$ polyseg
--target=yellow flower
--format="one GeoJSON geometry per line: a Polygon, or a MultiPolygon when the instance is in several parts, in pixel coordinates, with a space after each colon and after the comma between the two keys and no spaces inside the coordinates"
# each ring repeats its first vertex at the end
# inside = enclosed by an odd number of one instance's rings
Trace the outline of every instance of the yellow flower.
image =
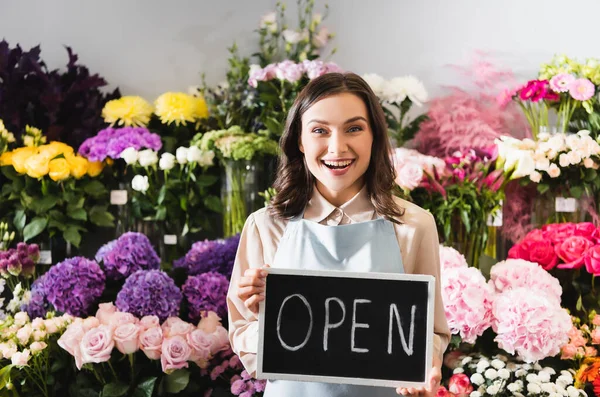
{"type": "Polygon", "coordinates": [[[125,96],[118,99],[109,101],[105,105],[102,111],[102,115],[105,121],[112,125],[117,124],[123,126],[144,126],[148,124],[153,111],[152,105],[142,98],[138,96],[125,96]]]}
{"type": "Polygon", "coordinates": [[[66,154],[65,157],[69,165],[72,176],[78,179],[82,177],[87,173],[89,164],[88,160],[83,157],[76,155],[70,154],[66,154]]]}
{"type": "Polygon", "coordinates": [[[1,155],[0,156],[0,166],[5,166],[12,165],[12,162],[13,152],[6,152],[1,155]]]}
{"type": "Polygon", "coordinates": [[[186,124],[208,116],[208,111],[205,100],[201,97],[197,97],[184,93],[167,92],[158,97],[155,102],[156,111],[155,112],[162,122],[166,124],[173,122],[177,125],[186,124]]]}
{"type": "Polygon", "coordinates": [[[40,146],[38,148],[41,154],[44,154],[50,160],[61,154],[66,155],[75,153],[72,147],[68,145],[61,142],[54,141],[49,144],[40,146]]]}
{"type": "Polygon", "coordinates": [[[57,158],[50,161],[49,166],[49,175],[52,180],[57,181],[61,181],[68,178],[70,175],[70,170],[68,162],[65,158],[57,158]]]}
{"type": "Polygon", "coordinates": [[[29,147],[34,146],[38,146],[42,144],[46,143],[46,137],[43,135],[41,130],[32,126],[26,125],[25,130],[25,135],[23,138],[24,145],[29,147]]]}
{"type": "Polygon", "coordinates": [[[29,157],[33,155],[37,152],[36,148],[30,147],[24,147],[16,149],[12,152],[12,164],[15,170],[20,174],[26,174],[25,162],[29,157]]]}
{"type": "Polygon", "coordinates": [[[89,162],[88,170],[87,172],[90,177],[95,177],[99,175],[102,171],[105,165],[101,162],[89,162]]]}
{"type": "Polygon", "coordinates": [[[49,158],[43,154],[39,153],[30,156],[26,160],[24,164],[27,175],[33,178],[40,178],[48,174],[49,170],[49,158]]]}

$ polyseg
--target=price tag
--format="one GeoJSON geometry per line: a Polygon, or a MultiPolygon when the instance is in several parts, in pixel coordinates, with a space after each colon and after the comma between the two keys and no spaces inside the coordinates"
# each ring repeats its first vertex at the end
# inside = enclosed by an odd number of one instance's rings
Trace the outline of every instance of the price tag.
{"type": "Polygon", "coordinates": [[[177,236],[175,235],[164,235],[164,244],[167,245],[176,245],[177,243],[177,236]]]}
{"type": "Polygon", "coordinates": [[[556,197],[555,202],[555,211],[558,212],[572,213],[577,211],[578,205],[577,200],[574,198],[570,198],[556,197]]]}
{"type": "Polygon", "coordinates": [[[127,191],[125,190],[112,190],[110,194],[110,204],[115,205],[123,205],[127,204],[128,198],[127,191]]]}
{"type": "Polygon", "coordinates": [[[40,256],[37,264],[50,265],[52,264],[52,252],[49,250],[41,250],[40,252],[40,256]]]}
{"type": "Polygon", "coordinates": [[[494,215],[490,214],[488,216],[487,222],[487,226],[496,227],[501,227],[503,224],[503,217],[502,210],[498,210],[494,215]]]}

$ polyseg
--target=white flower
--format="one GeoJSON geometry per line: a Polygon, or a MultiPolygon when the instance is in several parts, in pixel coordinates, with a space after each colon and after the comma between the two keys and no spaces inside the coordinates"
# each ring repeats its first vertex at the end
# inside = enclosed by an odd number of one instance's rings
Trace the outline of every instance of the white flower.
{"type": "Polygon", "coordinates": [[[570,162],[570,158],[568,154],[566,153],[562,153],[559,157],[559,163],[560,167],[564,168],[568,167],[571,163],[570,162]]]}
{"type": "MultiPolygon", "coordinates": [[[[535,171],[535,163],[532,156],[530,151],[519,151],[514,153],[516,156],[515,160],[516,165],[513,173],[511,177],[512,179],[521,178],[529,175],[535,171]]],[[[507,165],[509,162],[507,157],[507,159],[507,165]]],[[[506,171],[506,164],[505,169],[506,171]]]]}
{"type": "Polygon", "coordinates": [[[390,103],[401,103],[407,96],[416,106],[421,106],[427,101],[428,95],[424,85],[415,76],[406,76],[402,77],[398,77],[394,78],[387,83],[383,90],[383,95],[386,101],[390,103]]]}
{"type": "Polygon", "coordinates": [[[535,167],[536,169],[541,171],[545,171],[549,168],[550,164],[550,163],[549,159],[545,157],[545,154],[544,157],[539,158],[536,160],[535,161],[535,167]]]}
{"type": "Polygon", "coordinates": [[[287,29],[282,32],[285,41],[290,44],[296,44],[301,41],[307,36],[307,32],[298,32],[293,30],[287,29]]]}
{"type": "Polygon", "coordinates": [[[121,152],[120,157],[121,158],[129,165],[133,165],[137,163],[139,157],[139,153],[135,148],[131,147],[129,147],[121,152]]]}
{"type": "Polygon", "coordinates": [[[176,151],[176,158],[178,163],[181,164],[186,164],[187,162],[187,158],[188,148],[184,147],[178,147],[176,151]]]}
{"type": "Polygon", "coordinates": [[[492,380],[497,378],[498,376],[498,374],[496,370],[492,368],[490,368],[486,370],[484,374],[486,378],[492,380]]]}
{"type": "Polygon", "coordinates": [[[560,177],[561,172],[560,168],[555,164],[553,164],[555,163],[551,164],[547,171],[548,175],[552,178],[557,178],[559,175],[560,177]]]}
{"type": "Polygon", "coordinates": [[[137,191],[144,193],[148,190],[149,186],[149,183],[148,176],[136,175],[132,180],[132,188],[137,191]]]}
{"type": "Polygon", "coordinates": [[[538,377],[538,375],[532,373],[526,376],[526,378],[527,382],[532,383],[540,383],[540,381],[538,377]]]}
{"type": "Polygon", "coordinates": [[[515,382],[516,383],[512,383],[508,384],[507,389],[511,392],[515,393],[516,392],[520,392],[522,389],[522,384],[519,384],[515,382]]]}
{"type": "Polygon", "coordinates": [[[541,389],[539,384],[533,383],[529,383],[527,386],[527,390],[529,393],[538,394],[541,392],[541,389]]]}
{"type": "Polygon", "coordinates": [[[503,379],[505,380],[510,378],[510,371],[505,368],[500,368],[502,369],[498,370],[498,376],[503,379]]]}
{"type": "Polygon", "coordinates": [[[467,364],[472,361],[473,358],[469,356],[465,357],[461,362],[462,367],[463,366],[467,364]]]}
{"type": "Polygon", "coordinates": [[[383,93],[384,87],[386,83],[385,79],[378,74],[370,73],[371,74],[366,74],[362,76],[367,83],[376,95],[381,99],[383,99],[383,93]]]}
{"type": "Polygon", "coordinates": [[[498,393],[500,389],[500,386],[495,384],[488,387],[487,386],[486,392],[487,394],[494,395],[498,393]]]}
{"type": "Polygon", "coordinates": [[[214,161],[215,153],[212,151],[206,151],[204,152],[203,152],[201,160],[200,159],[199,164],[202,166],[212,166],[214,161]]]}
{"type": "Polygon", "coordinates": [[[569,386],[567,389],[567,390],[569,397],[576,397],[580,396],[579,390],[572,386],[569,386]]]}
{"type": "Polygon", "coordinates": [[[538,378],[540,382],[549,382],[550,380],[550,374],[546,372],[542,371],[540,371],[538,375],[538,378]]]}
{"type": "Polygon", "coordinates": [[[582,158],[581,154],[577,151],[572,151],[567,154],[569,162],[573,165],[577,165],[581,162],[582,158]]]}
{"type": "Polygon", "coordinates": [[[32,291],[29,290],[25,291],[21,300],[21,305],[28,305],[31,299],[31,292],[32,291]]]}
{"type": "Polygon", "coordinates": [[[553,392],[549,394],[549,397],[562,397],[563,395],[561,393],[553,392]]]}
{"type": "Polygon", "coordinates": [[[523,369],[517,369],[519,370],[515,371],[515,376],[517,377],[521,377],[526,375],[527,373],[527,371],[523,369]]]}
{"type": "Polygon", "coordinates": [[[481,385],[486,381],[480,373],[474,373],[470,378],[471,383],[472,383],[477,386],[481,385]]]}
{"type": "Polygon", "coordinates": [[[176,159],[174,155],[170,153],[163,153],[161,156],[159,163],[159,168],[162,170],[171,170],[175,165],[175,161],[176,159]]]}
{"type": "Polygon", "coordinates": [[[277,31],[276,14],[275,12],[269,12],[262,17],[259,25],[261,29],[263,29],[267,28],[272,32],[273,32],[277,31]]]}
{"type": "Polygon", "coordinates": [[[150,149],[146,149],[139,152],[139,164],[143,167],[147,167],[152,166],[158,163],[158,157],[157,152],[154,151],[150,149]]]}
{"type": "Polygon", "coordinates": [[[493,359],[491,363],[492,367],[497,368],[495,369],[500,369],[505,367],[505,363],[502,361],[497,359],[493,359]]]}
{"type": "Polygon", "coordinates": [[[489,361],[482,359],[477,363],[477,367],[480,367],[484,369],[489,367],[490,365],[489,361]]]}
{"type": "Polygon", "coordinates": [[[556,389],[556,385],[555,385],[552,383],[542,383],[541,386],[542,391],[543,391],[547,393],[553,393],[556,389]]]}
{"type": "Polygon", "coordinates": [[[551,375],[557,374],[556,373],[556,371],[552,368],[550,367],[546,367],[542,369],[542,372],[546,372],[551,375]]]}
{"type": "Polygon", "coordinates": [[[530,180],[535,183],[539,183],[540,182],[542,178],[542,174],[536,170],[529,175],[530,180]]]}
{"type": "Polygon", "coordinates": [[[12,312],[16,312],[20,306],[20,300],[18,296],[16,294],[9,302],[7,306],[7,311],[12,312]]]}
{"type": "Polygon", "coordinates": [[[187,157],[188,164],[189,163],[194,163],[199,162],[202,158],[202,151],[196,146],[192,146],[188,148],[187,157]]]}
{"type": "Polygon", "coordinates": [[[459,374],[464,373],[464,369],[462,367],[458,367],[453,370],[453,374],[459,374]]]}
{"type": "Polygon", "coordinates": [[[469,397],[481,397],[481,393],[477,391],[474,391],[470,393],[469,397]]]}
{"type": "Polygon", "coordinates": [[[596,169],[597,168],[597,164],[592,159],[588,157],[589,158],[585,158],[583,163],[586,168],[592,168],[596,169]]]}
{"type": "Polygon", "coordinates": [[[573,379],[571,375],[572,374],[562,374],[557,378],[557,382],[559,381],[563,382],[567,385],[569,385],[573,383],[573,379]]]}
{"type": "Polygon", "coordinates": [[[188,87],[188,94],[194,96],[200,96],[201,94],[201,87],[197,85],[193,85],[188,87]]]}

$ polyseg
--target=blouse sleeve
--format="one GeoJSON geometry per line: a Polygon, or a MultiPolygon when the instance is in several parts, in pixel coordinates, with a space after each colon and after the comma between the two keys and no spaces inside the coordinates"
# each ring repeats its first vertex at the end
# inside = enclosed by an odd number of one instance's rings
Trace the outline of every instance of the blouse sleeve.
{"type": "Polygon", "coordinates": [[[439,251],[439,241],[436,224],[432,215],[427,213],[426,221],[423,230],[423,234],[418,245],[419,246],[416,259],[414,274],[423,274],[435,276],[435,301],[434,324],[434,350],[439,356],[442,359],[450,339],[450,332],[445,314],[441,291],[441,277],[439,251]]]}
{"type": "Polygon", "coordinates": [[[233,351],[238,355],[248,373],[254,376],[256,369],[256,358],[258,342],[258,325],[257,316],[249,310],[237,295],[238,282],[248,268],[259,268],[264,266],[263,246],[254,215],[250,215],[242,231],[231,277],[227,298],[229,329],[229,337],[233,351]]]}

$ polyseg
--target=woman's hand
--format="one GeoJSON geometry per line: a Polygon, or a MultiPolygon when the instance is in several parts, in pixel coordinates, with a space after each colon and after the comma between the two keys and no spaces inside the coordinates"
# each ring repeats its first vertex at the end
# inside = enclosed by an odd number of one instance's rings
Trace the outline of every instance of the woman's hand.
{"type": "Polygon", "coordinates": [[[436,355],[435,355],[432,362],[433,366],[432,370],[430,373],[429,385],[427,388],[423,387],[417,388],[406,388],[400,387],[395,390],[399,395],[408,396],[418,396],[435,397],[441,381],[441,369],[442,363],[440,358],[436,355]]]}
{"type": "MultiPolygon", "coordinates": [[[[264,268],[252,268],[246,270],[243,277],[241,277],[238,283],[238,289],[237,294],[240,299],[244,301],[245,306],[256,315],[258,314],[259,303],[265,299],[265,293],[266,277],[268,273],[264,268]]],[[[269,265],[265,265],[264,267],[269,267],[269,265]]]]}

